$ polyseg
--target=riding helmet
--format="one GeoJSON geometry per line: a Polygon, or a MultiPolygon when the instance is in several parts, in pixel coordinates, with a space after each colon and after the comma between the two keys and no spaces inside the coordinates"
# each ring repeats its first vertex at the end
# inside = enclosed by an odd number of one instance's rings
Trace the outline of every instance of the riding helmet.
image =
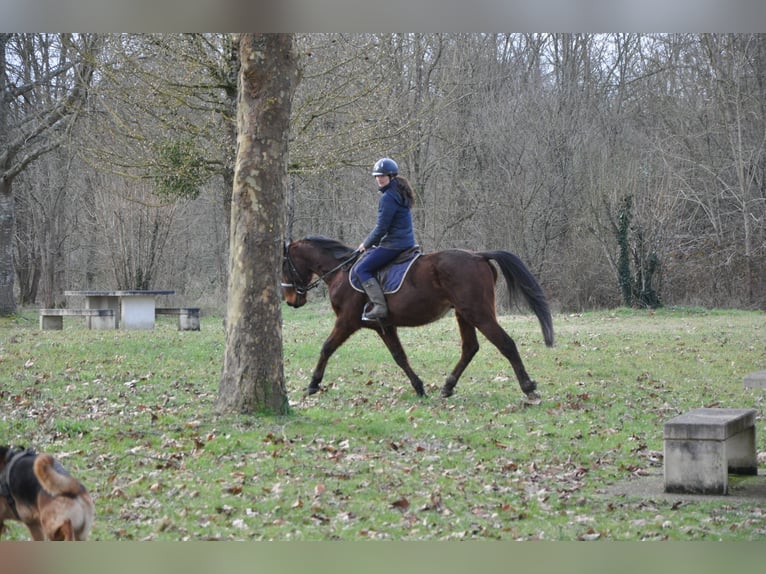
{"type": "Polygon", "coordinates": [[[395,161],[389,158],[383,158],[378,160],[375,164],[373,168],[372,175],[375,176],[381,175],[396,176],[398,173],[398,166],[395,161]]]}

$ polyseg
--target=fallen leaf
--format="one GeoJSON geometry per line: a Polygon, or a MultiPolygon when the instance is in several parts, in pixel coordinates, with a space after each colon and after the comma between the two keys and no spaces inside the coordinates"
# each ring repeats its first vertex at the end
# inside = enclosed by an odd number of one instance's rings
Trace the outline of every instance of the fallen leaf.
{"type": "Polygon", "coordinates": [[[431,494],[429,503],[428,503],[418,509],[421,511],[430,511],[432,510],[440,513],[446,511],[441,493],[437,491],[431,494]]]}
{"type": "Polygon", "coordinates": [[[601,537],[601,533],[593,530],[589,528],[589,531],[585,533],[578,536],[578,540],[583,541],[593,541],[597,540],[601,537]]]}
{"type": "Polygon", "coordinates": [[[391,503],[392,508],[398,508],[396,509],[404,510],[408,509],[410,505],[409,501],[405,498],[400,498],[391,503]]]}

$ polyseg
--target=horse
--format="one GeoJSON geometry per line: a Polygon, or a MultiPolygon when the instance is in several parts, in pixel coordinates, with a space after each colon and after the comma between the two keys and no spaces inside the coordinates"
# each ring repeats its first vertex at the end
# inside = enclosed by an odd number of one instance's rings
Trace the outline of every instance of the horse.
{"type": "Polygon", "coordinates": [[[554,345],[554,331],[548,303],[539,283],[519,257],[510,252],[501,250],[478,252],[450,249],[420,255],[411,266],[401,286],[396,292],[387,296],[389,314],[385,320],[372,322],[361,319],[367,296],[353,288],[349,280],[349,269],[360,253],[336,240],[320,236],[310,236],[284,244],[281,287],[285,302],[295,309],[306,304],[308,292],[323,282],[327,285],[331,305],[336,317],[332,331],[323,343],[318,360],[305,394],[310,395],[322,390],[321,384],[329,358],[352,334],[363,328],[376,330],[398,366],[405,372],[416,394],[421,397],[426,396],[423,382],[411,367],[398,335],[397,328],[422,326],[437,320],[453,308],[462,341],[461,354],[458,362],[447,378],[440,392],[442,397],[452,397],[460,377],[479,349],[477,329],[496,347],[510,363],[527,402],[538,405],[541,400],[536,382],[528,375],[514,341],[499,324],[496,317],[495,290],[498,273],[491,261],[495,262],[505,278],[511,300],[520,292],[537,317],[541,327],[545,344],[550,347],[554,345]]]}

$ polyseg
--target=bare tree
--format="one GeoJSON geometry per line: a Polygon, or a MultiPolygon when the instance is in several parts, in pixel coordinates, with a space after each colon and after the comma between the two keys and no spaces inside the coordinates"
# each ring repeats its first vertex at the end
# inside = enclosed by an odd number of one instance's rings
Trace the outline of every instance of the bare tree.
{"type": "Polygon", "coordinates": [[[223,211],[221,240],[212,242],[209,250],[217,249],[217,276],[206,282],[226,289],[225,251],[227,246],[236,131],[236,91],[237,55],[227,34],[188,34],[128,35],[109,36],[92,104],[93,110],[87,130],[80,132],[80,156],[96,171],[110,175],[109,194],[96,189],[102,209],[93,212],[94,230],[101,229],[99,244],[108,247],[118,285],[127,288],[147,288],[157,277],[161,262],[173,258],[170,235],[178,215],[208,187],[215,190],[218,203],[223,211]],[[125,203],[132,204],[135,209],[125,212],[125,203]]]}
{"type": "Polygon", "coordinates": [[[15,264],[18,282],[19,302],[21,306],[32,304],[39,300],[45,307],[54,307],[61,302],[61,289],[67,246],[76,230],[70,182],[73,171],[74,152],[66,143],[40,158],[19,176],[14,185],[14,194],[16,203],[15,264]]]}
{"type": "MultiPolygon", "coordinates": [[[[655,291],[668,304],[765,306],[766,293],[766,40],[759,34],[301,34],[292,40],[306,70],[291,105],[287,236],[319,232],[354,244],[374,220],[375,194],[368,167],[382,154],[394,157],[419,194],[414,213],[417,235],[423,249],[503,247],[517,251],[533,268],[558,306],[571,310],[621,304],[620,269],[638,293],[655,291]]],[[[0,236],[0,284],[13,283],[13,257],[20,303],[50,302],[65,283],[117,282],[132,286],[171,278],[180,297],[216,307],[226,289],[233,160],[239,46],[224,34],[121,34],[105,36],[83,120],[68,135],[72,147],[20,174],[10,195],[8,157],[27,158],[10,144],[21,140],[29,151],[58,139],[70,123],[62,117],[48,133],[30,131],[76,85],[78,53],[84,36],[7,34],[3,37],[3,103],[0,112],[0,173],[4,174],[0,232],[9,233],[10,198],[16,211],[15,249],[0,236]]]]}
{"type": "Polygon", "coordinates": [[[13,182],[32,162],[61,144],[62,138],[74,121],[87,94],[94,73],[94,55],[100,42],[98,36],[84,35],[13,34],[1,33],[0,38],[0,316],[14,313],[16,309],[13,254],[15,219],[13,182]]]}
{"type": "Polygon", "coordinates": [[[724,162],[718,169],[711,169],[711,177],[718,181],[722,200],[731,214],[730,229],[727,235],[736,239],[730,243],[742,267],[741,273],[745,300],[748,305],[754,302],[759,262],[763,262],[763,254],[756,256],[762,244],[764,217],[766,206],[761,179],[766,161],[766,121],[763,96],[764,66],[763,39],[753,35],[726,35],[704,34],[701,39],[711,69],[709,90],[711,99],[716,103],[718,120],[715,131],[721,145],[724,162]]]}
{"type": "Polygon", "coordinates": [[[298,59],[293,49],[293,37],[289,34],[243,34],[240,40],[240,62],[238,113],[238,145],[233,193],[229,267],[230,271],[226,321],[226,345],[223,369],[216,406],[219,412],[238,413],[267,412],[281,414],[289,410],[284,382],[281,329],[281,295],[279,288],[283,243],[289,124],[292,99],[299,77],[298,59]]]}

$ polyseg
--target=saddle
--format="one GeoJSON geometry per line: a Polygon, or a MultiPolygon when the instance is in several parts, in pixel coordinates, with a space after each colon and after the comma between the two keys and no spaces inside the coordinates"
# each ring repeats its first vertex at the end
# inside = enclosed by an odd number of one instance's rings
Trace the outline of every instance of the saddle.
{"type": "MultiPolygon", "coordinates": [[[[396,293],[401,286],[410,268],[417,258],[422,254],[418,245],[416,245],[411,248],[402,252],[393,261],[379,269],[376,273],[376,277],[386,295],[396,293]]],[[[356,272],[357,265],[363,260],[367,253],[366,251],[354,264],[349,272],[349,282],[354,289],[359,292],[364,292],[356,272]]]]}

